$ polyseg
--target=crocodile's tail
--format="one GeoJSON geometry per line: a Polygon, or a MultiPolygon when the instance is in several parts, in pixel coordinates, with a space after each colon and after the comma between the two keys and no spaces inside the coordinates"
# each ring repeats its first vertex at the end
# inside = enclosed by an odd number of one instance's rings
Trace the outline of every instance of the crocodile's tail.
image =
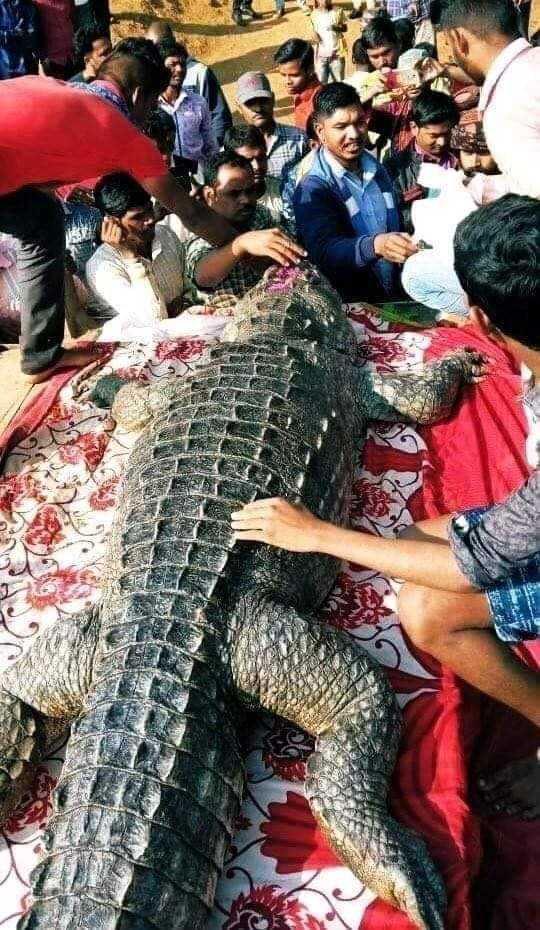
{"type": "Polygon", "coordinates": [[[312,619],[303,618],[293,609],[266,598],[247,597],[235,618],[231,644],[233,677],[240,694],[256,698],[263,707],[286,718],[316,737],[316,748],[308,763],[306,794],[315,815],[335,852],[369,888],[389,903],[404,910],[421,930],[443,930],[446,901],[444,886],[421,839],[392,819],[387,810],[388,786],[395,762],[401,731],[400,716],[391,687],[381,667],[350,637],[312,619]]]}
{"type": "Polygon", "coordinates": [[[213,631],[201,612],[188,620],[180,616],[175,597],[134,595],[121,620],[108,628],[104,655],[100,657],[85,715],[75,723],[55,801],[55,810],[45,835],[46,855],[33,877],[34,906],[21,925],[21,930],[164,930],[202,930],[208,917],[243,788],[242,764],[229,714],[226,691],[216,663],[213,631]]]}

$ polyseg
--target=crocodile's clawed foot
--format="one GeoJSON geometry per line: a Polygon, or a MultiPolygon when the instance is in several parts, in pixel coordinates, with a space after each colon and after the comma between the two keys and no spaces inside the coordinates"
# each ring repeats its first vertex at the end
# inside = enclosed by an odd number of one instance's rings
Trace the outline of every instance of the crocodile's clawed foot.
{"type": "Polygon", "coordinates": [[[444,885],[432,862],[425,843],[411,831],[399,828],[401,836],[401,850],[391,868],[394,876],[394,895],[396,906],[405,912],[420,930],[444,930],[444,915],[446,908],[446,893],[444,885]]]}

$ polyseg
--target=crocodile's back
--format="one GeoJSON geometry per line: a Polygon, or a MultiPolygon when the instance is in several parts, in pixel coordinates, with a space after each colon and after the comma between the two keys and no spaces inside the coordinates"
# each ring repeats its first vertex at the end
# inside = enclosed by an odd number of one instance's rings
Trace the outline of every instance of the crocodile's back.
{"type": "Polygon", "coordinates": [[[36,905],[25,926],[34,930],[66,930],[170,927],[179,930],[200,930],[210,909],[242,791],[242,768],[230,708],[230,686],[220,652],[225,647],[224,625],[241,592],[259,587],[274,590],[282,599],[308,606],[318,603],[333,581],[337,565],[329,559],[292,556],[264,547],[235,548],[230,523],[231,511],[259,496],[299,496],[324,517],[338,517],[344,505],[345,476],[351,473],[352,435],[343,410],[337,410],[338,371],[294,347],[263,342],[218,346],[207,364],[184,381],[140,439],[128,464],[121,505],[110,546],[108,577],[102,609],[102,643],[85,716],[75,724],[57,794],[57,808],[47,832],[47,856],[35,880],[36,905]]]}

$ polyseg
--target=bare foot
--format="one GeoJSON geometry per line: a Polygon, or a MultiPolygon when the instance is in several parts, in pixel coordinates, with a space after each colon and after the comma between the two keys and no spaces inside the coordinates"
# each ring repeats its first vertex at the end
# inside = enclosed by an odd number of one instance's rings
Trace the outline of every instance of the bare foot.
{"type": "Polygon", "coordinates": [[[540,748],[535,755],[526,758],[509,764],[493,775],[483,777],[478,780],[478,787],[482,798],[490,811],[494,813],[516,817],[527,820],[532,820],[540,817],[540,748]]]}
{"type": "Polygon", "coordinates": [[[54,375],[61,369],[76,367],[77,368],[82,368],[99,359],[100,351],[101,347],[97,346],[93,349],[65,349],[59,359],[51,366],[38,372],[30,374],[25,374],[25,379],[31,384],[36,384],[44,382],[54,375]]]}

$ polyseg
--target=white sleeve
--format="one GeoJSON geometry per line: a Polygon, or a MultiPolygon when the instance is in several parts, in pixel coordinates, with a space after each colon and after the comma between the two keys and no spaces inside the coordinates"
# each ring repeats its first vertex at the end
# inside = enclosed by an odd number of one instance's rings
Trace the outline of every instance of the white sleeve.
{"type": "Polygon", "coordinates": [[[167,317],[166,307],[151,270],[139,259],[124,259],[121,264],[109,260],[96,253],[87,265],[86,274],[88,285],[93,294],[114,311],[117,316],[112,322],[116,322],[116,328],[146,327],[156,321],[167,317]]]}

